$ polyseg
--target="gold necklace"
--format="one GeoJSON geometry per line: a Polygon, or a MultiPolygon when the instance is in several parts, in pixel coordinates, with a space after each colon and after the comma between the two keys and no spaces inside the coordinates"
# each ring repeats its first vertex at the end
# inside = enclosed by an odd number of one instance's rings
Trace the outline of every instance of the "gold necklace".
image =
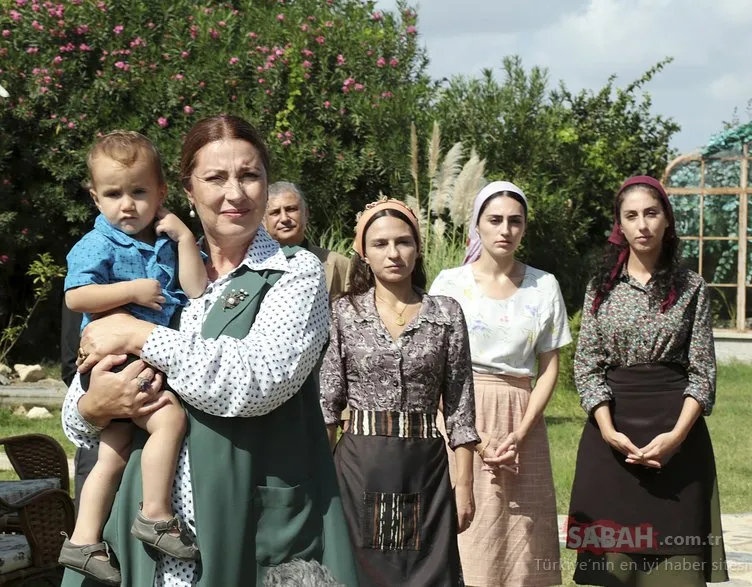
{"type": "Polygon", "coordinates": [[[395,322],[398,326],[403,326],[405,323],[403,316],[405,311],[410,304],[405,304],[402,310],[398,312],[396,308],[392,308],[384,299],[378,296],[374,296],[379,300],[387,306],[391,310],[397,315],[395,322]]]}

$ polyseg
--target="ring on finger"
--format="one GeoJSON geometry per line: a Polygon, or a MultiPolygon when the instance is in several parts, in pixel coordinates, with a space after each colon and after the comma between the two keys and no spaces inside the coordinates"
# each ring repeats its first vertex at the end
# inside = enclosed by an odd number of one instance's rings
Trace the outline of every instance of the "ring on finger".
{"type": "Polygon", "coordinates": [[[89,353],[84,352],[84,351],[81,346],[78,350],[77,352],[78,358],[82,360],[86,360],[86,357],[87,359],[89,353]]]}
{"type": "Polygon", "coordinates": [[[140,392],[144,392],[148,390],[151,385],[151,380],[148,378],[143,376],[139,376],[137,377],[138,385],[138,389],[140,392]]]}

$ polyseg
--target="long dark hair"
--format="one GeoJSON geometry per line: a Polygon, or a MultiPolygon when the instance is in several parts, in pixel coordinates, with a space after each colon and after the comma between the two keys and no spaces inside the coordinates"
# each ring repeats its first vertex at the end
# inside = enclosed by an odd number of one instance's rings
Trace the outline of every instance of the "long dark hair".
{"type": "MultiPolygon", "coordinates": [[[[352,261],[349,288],[339,297],[346,297],[353,306],[357,308],[355,298],[363,294],[376,284],[372,270],[360,255],[356,252],[352,261]]],[[[365,251],[365,238],[368,230],[375,220],[384,217],[393,217],[399,219],[409,226],[416,244],[420,249],[420,241],[419,236],[413,225],[405,214],[397,210],[387,208],[376,213],[369,220],[364,228],[362,238],[362,250],[365,251]]],[[[426,288],[427,280],[422,256],[418,256],[411,276],[412,287],[422,290],[426,288]]]]}
{"type": "MultiPolygon", "coordinates": [[[[681,260],[680,241],[674,229],[666,229],[661,246],[661,251],[651,280],[653,284],[651,296],[660,306],[660,311],[665,312],[676,301],[676,293],[680,288],[681,260]]],[[[591,311],[594,315],[614,286],[629,255],[629,245],[626,243],[618,245],[608,242],[604,250],[600,264],[594,273],[592,284],[595,291],[595,297],[591,311]]],[[[664,214],[668,219],[673,216],[663,195],[655,188],[647,184],[638,183],[629,186],[618,194],[615,203],[615,217],[619,223],[622,203],[628,194],[638,189],[645,190],[660,202],[664,214]]]]}

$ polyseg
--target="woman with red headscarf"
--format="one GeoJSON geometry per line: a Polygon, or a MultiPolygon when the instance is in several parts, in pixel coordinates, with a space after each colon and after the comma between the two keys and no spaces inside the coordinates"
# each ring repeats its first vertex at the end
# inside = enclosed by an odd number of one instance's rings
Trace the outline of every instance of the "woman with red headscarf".
{"type": "Polygon", "coordinates": [[[679,244],[671,204],[662,185],[652,177],[638,176],[626,180],[617,193],[614,207],[615,221],[602,266],[587,289],[575,364],[575,379],[582,406],[589,415],[579,446],[567,531],[567,547],[579,550],[574,578],[578,585],[688,587],[727,580],[713,450],[703,415],[709,415],[714,404],[716,371],[708,287],[699,275],[680,266],[679,244]]]}

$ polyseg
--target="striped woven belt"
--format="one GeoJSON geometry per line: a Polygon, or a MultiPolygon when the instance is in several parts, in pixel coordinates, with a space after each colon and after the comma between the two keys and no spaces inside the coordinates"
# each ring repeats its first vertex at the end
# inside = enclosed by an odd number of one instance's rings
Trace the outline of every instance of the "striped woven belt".
{"type": "Polygon", "coordinates": [[[443,438],[436,424],[435,414],[416,412],[380,411],[362,410],[351,410],[347,433],[370,436],[384,436],[406,438],[443,438]]]}

